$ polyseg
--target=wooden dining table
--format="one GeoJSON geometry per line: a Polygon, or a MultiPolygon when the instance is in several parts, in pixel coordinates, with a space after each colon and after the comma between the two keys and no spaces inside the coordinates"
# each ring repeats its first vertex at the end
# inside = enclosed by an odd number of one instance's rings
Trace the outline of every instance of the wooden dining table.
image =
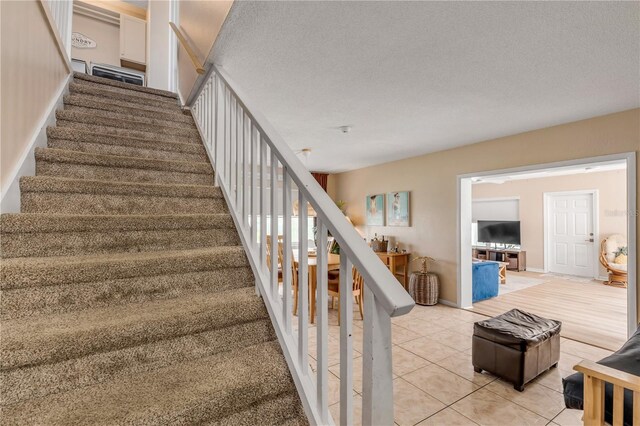
{"type": "MultiPolygon", "coordinates": [[[[310,322],[315,324],[316,300],[317,278],[317,257],[313,256],[309,256],[307,260],[308,270],[308,283],[310,299],[310,322]]],[[[327,259],[327,271],[339,269],[340,263],[340,255],[336,254],[328,254],[327,259]]],[[[297,264],[299,257],[297,251],[294,251],[294,260],[297,264]]]]}

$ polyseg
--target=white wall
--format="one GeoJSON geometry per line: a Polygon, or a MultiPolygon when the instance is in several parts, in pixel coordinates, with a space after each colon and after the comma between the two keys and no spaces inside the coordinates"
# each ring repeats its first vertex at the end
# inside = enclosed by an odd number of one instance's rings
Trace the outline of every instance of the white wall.
{"type": "Polygon", "coordinates": [[[170,90],[170,57],[171,29],[169,25],[170,17],[170,1],[166,0],[157,0],[149,2],[147,12],[147,41],[147,86],[164,90],[170,90]]]}
{"type": "Polygon", "coordinates": [[[72,58],[84,60],[89,64],[91,62],[120,66],[120,55],[119,26],[85,16],[73,13],[72,31],[81,33],[95,41],[97,45],[95,49],[81,49],[72,47],[71,56],[72,58]]]}

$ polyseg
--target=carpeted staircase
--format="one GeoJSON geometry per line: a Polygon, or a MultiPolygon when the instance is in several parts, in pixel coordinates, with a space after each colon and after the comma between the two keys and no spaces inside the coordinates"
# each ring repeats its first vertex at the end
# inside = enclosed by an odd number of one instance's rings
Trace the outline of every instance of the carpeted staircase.
{"type": "Polygon", "coordinates": [[[262,425],[277,424],[308,424],[263,301],[255,295],[253,275],[220,189],[213,186],[214,174],[191,116],[182,112],[175,94],[77,74],[64,101],[65,109],[57,112],[57,127],[48,128],[48,148],[36,149],[36,176],[20,179],[22,213],[1,215],[1,281],[0,318],[2,322],[0,349],[2,423],[7,425],[188,424],[262,425]]]}

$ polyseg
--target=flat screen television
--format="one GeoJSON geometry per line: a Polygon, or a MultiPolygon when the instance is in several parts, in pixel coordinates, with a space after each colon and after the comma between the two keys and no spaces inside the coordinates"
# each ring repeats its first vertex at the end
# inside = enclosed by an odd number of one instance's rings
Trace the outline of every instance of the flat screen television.
{"type": "Polygon", "coordinates": [[[521,243],[520,221],[490,221],[478,220],[477,224],[478,234],[478,242],[488,243],[511,244],[520,245],[521,243]]]}

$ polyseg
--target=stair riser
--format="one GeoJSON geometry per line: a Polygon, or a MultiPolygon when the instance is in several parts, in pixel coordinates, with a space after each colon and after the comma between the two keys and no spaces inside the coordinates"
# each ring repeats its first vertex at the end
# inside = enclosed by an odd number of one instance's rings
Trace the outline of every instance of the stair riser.
{"type": "Polygon", "coordinates": [[[229,213],[223,199],[219,198],[158,197],[154,196],[100,194],[65,193],[55,192],[48,193],[42,192],[22,192],[21,199],[21,212],[26,213],[79,214],[107,214],[111,215],[140,214],[174,214],[229,213]]]}
{"type": "Polygon", "coordinates": [[[155,276],[148,276],[64,285],[26,288],[2,291],[0,301],[0,320],[7,320],[37,315],[52,314],[116,305],[174,298],[196,294],[207,294],[251,286],[256,284],[250,267],[240,268],[223,268],[206,271],[155,276]]]}
{"type": "Polygon", "coordinates": [[[268,318],[217,330],[207,331],[193,335],[188,335],[144,345],[91,355],[82,358],[50,364],[8,371],[0,373],[0,381],[3,385],[2,404],[8,404],[93,385],[119,377],[152,370],[176,363],[183,363],[190,360],[212,355],[224,351],[243,348],[249,345],[272,341],[277,337],[268,318]]]}
{"type": "Polygon", "coordinates": [[[205,174],[186,173],[160,170],[107,167],[83,164],[63,163],[40,161],[36,161],[36,175],[81,179],[113,181],[124,182],[137,182],[163,184],[213,185],[213,175],[205,174]]]}
{"type": "Polygon", "coordinates": [[[6,258],[23,257],[39,257],[79,255],[96,253],[118,253],[167,250],[176,250],[207,247],[239,245],[240,241],[236,229],[169,229],[134,231],[90,232],[57,232],[45,233],[37,232],[4,234],[1,242],[2,250],[2,256],[6,258]]]}
{"type": "Polygon", "coordinates": [[[165,118],[166,115],[177,117],[181,117],[190,118],[183,114],[179,115],[173,114],[165,114],[161,117],[145,115],[139,113],[143,111],[137,111],[129,113],[121,111],[120,109],[104,110],[76,105],[70,104],[65,104],[64,111],[68,112],[92,115],[102,118],[108,118],[120,120],[125,120],[154,126],[158,129],[169,128],[198,131],[193,120],[185,121],[175,121],[165,118]]]}
{"type": "Polygon", "coordinates": [[[154,118],[179,123],[187,123],[192,124],[193,120],[190,114],[180,111],[168,112],[164,109],[151,107],[136,107],[129,103],[112,99],[108,99],[82,94],[69,95],[64,98],[65,109],[70,106],[82,107],[88,109],[102,111],[115,112],[125,114],[129,114],[142,117],[154,118]]]}
{"type": "Polygon", "coordinates": [[[57,117],[62,121],[68,121],[92,125],[118,128],[119,129],[128,129],[143,132],[157,133],[188,138],[199,138],[199,133],[193,128],[184,128],[161,126],[154,124],[141,123],[134,121],[122,120],[118,118],[111,118],[94,115],[76,115],[67,114],[59,111],[57,117]]]}
{"type": "Polygon", "coordinates": [[[153,147],[148,148],[143,148],[110,144],[86,143],[67,140],[49,139],[48,144],[49,148],[82,152],[96,154],[124,156],[174,161],[197,162],[208,162],[209,160],[205,152],[195,154],[180,152],[160,150],[153,147]]]}
{"type": "Polygon", "coordinates": [[[154,131],[143,131],[132,129],[124,129],[119,126],[103,126],[60,119],[55,123],[59,127],[76,131],[96,133],[113,138],[118,138],[141,139],[147,141],[152,141],[156,140],[174,143],[193,144],[201,144],[200,137],[187,137],[183,136],[166,134],[162,132],[154,131]]]}
{"type": "Polygon", "coordinates": [[[100,84],[96,84],[87,82],[73,82],[69,84],[70,93],[85,93],[112,99],[116,99],[142,105],[150,105],[158,107],[162,106],[176,110],[181,110],[180,106],[177,100],[172,100],[166,97],[158,96],[122,89],[112,87],[100,84]]]}

